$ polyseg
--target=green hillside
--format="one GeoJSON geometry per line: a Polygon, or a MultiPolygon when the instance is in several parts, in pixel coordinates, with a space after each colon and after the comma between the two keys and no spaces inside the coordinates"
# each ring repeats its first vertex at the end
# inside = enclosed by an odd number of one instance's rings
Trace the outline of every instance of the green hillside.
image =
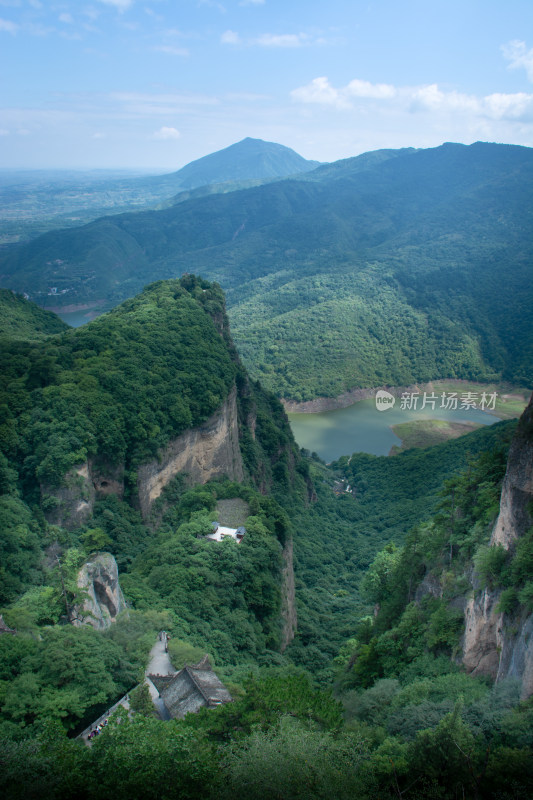
{"type": "MultiPolygon", "coordinates": [[[[277,797],[290,799],[413,798],[512,800],[531,795],[531,700],[520,703],[517,681],[497,683],[465,674],[458,663],[462,611],[474,568],[482,581],[498,581],[511,614],[531,609],[531,533],[502,561],[501,548],[487,548],[515,421],[502,422],[426,450],[410,450],[391,458],[355,454],[328,467],[297,449],[279,401],[248,378],[231,342],[221,288],[191,275],[156,284],[88,325],[41,341],[4,338],[0,368],[0,613],[11,631],[0,634],[0,791],[8,800],[45,795],[55,799],[114,797],[215,799],[277,797]],[[138,468],[171,438],[206,419],[235,385],[239,444],[246,473],[242,482],[223,478],[192,486],[182,472],[167,484],[149,519],[141,517],[136,490],[138,468]],[[171,634],[170,652],[175,668],[209,653],[234,700],[229,704],[171,721],[156,719],[149,700],[135,686],[143,678],[150,650],[162,628],[171,634]],[[77,579],[79,568],[104,548],[115,556],[129,608],[105,631],[74,625],[73,609],[85,598],[77,579]],[[48,519],[67,470],[84,462],[124,466],[124,492],[101,492],[83,523],[61,527],[48,519]],[[246,515],[244,541],[206,542],[213,517],[226,504],[246,515]],[[281,618],[292,547],[298,624],[295,638],[282,653],[281,618]],[[128,691],[132,714],[114,717],[89,747],[74,737],[128,691]],[[441,597],[423,587],[427,574],[442,582],[441,597]],[[334,489],[342,477],[355,491],[337,496],[334,489]]],[[[529,436],[530,418],[519,423],[529,436]]]]}
{"type": "Polygon", "coordinates": [[[167,177],[167,181],[173,178],[180,190],[192,189],[209,184],[244,180],[277,178],[309,171],[318,166],[319,162],[308,161],[289,148],[282,145],[248,137],[244,140],[194,161],[167,177]]]}
{"type": "Polygon", "coordinates": [[[26,340],[41,339],[51,335],[66,331],[69,327],[57,315],[43,309],[19,295],[15,294],[11,290],[0,289],[0,338],[21,339],[26,340]]]}
{"type": "Polygon", "coordinates": [[[533,254],[532,195],[533,151],[522,147],[479,143],[471,146],[449,144],[429,150],[381,151],[321,167],[300,177],[223,195],[194,198],[165,210],[106,218],[76,230],[51,233],[5,255],[0,262],[4,283],[20,291],[33,286],[32,298],[45,306],[47,285],[66,290],[63,303],[105,301],[112,306],[151,280],[193,272],[219,282],[226,292],[235,341],[251,373],[280,395],[300,399],[335,394],[355,386],[395,385],[446,377],[491,380],[502,378],[528,385],[533,371],[531,260],[533,254]]]}
{"type": "Polygon", "coordinates": [[[232,191],[242,187],[312,170],[319,163],[304,159],[291,149],[278,144],[248,138],[227,148],[196,160],[172,173],[136,176],[132,173],[108,170],[79,171],[37,170],[32,171],[0,170],[0,244],[10,244],[29,240],[48,230],[78,226],[102,216],[150,208],[160,208],[170,204],[176,195],[190,196],[191,189],[204,193],[232,191]]]}

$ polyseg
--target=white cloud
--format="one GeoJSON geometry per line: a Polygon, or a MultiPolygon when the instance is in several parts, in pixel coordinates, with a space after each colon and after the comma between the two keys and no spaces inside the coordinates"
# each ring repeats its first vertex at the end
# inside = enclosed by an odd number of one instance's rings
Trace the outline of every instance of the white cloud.
{"type": "Polygon", "coordinates": [[[415,114],[427,113],[460,116],[471,118],[514,121],[519,120],[528,121],[533,116],[533,94],[523,93],[506,94],[498,93],[480,97],[459,92],[441,90],[437,84],[424,85],[411,87],[397,87],[387,84],[374,84],[356,78],[343,87],[337,88],[331,85],[326,76],[313,79],[310,83],[291,92],[292,99],[303,104],[317,104],[334,107],[341,110],[362,109],[365,101],[372,101],[385,108],[393,108],[397,111],[415,114]]]}
{"type": "Polygon", "coordinates": [[[170,45],[159,45],[154,48],[156,51],[171,55],[186,57],[190,55],[189,50],[185,48],[181,48],[170,45]]]}
{"type": "Polygon", "coordinates": [[[350,82],[346,88],[346,93],[354,97],[382,99],[386,99],[394,97],[397,91],[394,86],[386,84],[373,84],[369,82],[357,79],[355,79],[350,82]]]}
{"type": "Polygon", "coordinates": [[[509,69],[525,68],[529,81],[533,83],[533,48],[527,50],[525,42],[518,40],[514,40],[500,47],[504,56],[509,62],[509,69]]]}
{"type": "Polygon", "coordinates": [[[231,30],[227,30],[221,35],[220,39],[221,43],[226,44],[240,44],[241,40],[239,34],[231,30]]]}
{"type": "Polygon", "coordinates": [[[116,7],[119,11],[123,11],[129,8],[132,4],[133,0],[98,0],[99,2],[116,7]]]}
{"type": "Polygon", "coordinates": [[[217,105],[221,102],[217,98],[201,95],[157,94],[147,94],[131,92],[114,92],[107,96],[108,102],[116,108],[118,103],[127,113],[146,115],[175,113],[178,109],[199,106],[208,106],[217,105]]]}
{"type": "Polygon", "coordinates": [[[449,92],[444,92],[440,90],[437,84],[431,84],[418,87],[411,87],[401,90],[403,96],[410,100],[410,106],[409,110],[413,112],[424,111],[433,111],[442,110],[478,112],[481,107],[481,103],[479,99],[474,96],[464,94],[453,91],[449,92]]]}
{"type": "Polygon", "coordinates": [[[342,90],[338,90],[331,86],[327,77],[319,77],[314,79],[306,86],[295,89],[290,93],[294,100],[303,103],[311,103],[334,106],[341,109],[347,109],[352,107],[342,90]]]}
{"type": "Polygon", "coordinates": [[[494,119],[522,119],[524,120],[533,118],[533,94],[521,93],[509,94],[495,93],[484,98],[484,110],[486,114],[494,119]]]}
{"type": "Polygon", "coordinates": [[[261,46],[268,47],[299,47],[306,43],[308,39],[307,35],[302,33],[296,34],[279,34],[281,35],[263,34],[255,40],[255,43],[261,46]]]}
{"type": "Polygon", "coordinates": [[[96,8],[92,7],[87,7],[82,10],[83,15],[87,17],[92,21],[95,21],[100,15],[100,10],[96,8]]]}
{"type": "Polygon", "coordinates": [[[242,1],[238,4],[242,6],[253,5],[263,5],[265,2],[265,0],[240,0],[242,1]]]}
{"type": "Polygon", "coordinates": [[[59,21],[65,24],[73,24],[74,21],[72,15],[69,13],[61,13],[59,16],[59,21]]]}
{"type": "Polygon", "coordinates": [[[11,34],[15,34],[19,27],[16,23],[11,22],[11,21],[0,18],[0,31],[7,32],[11,34]]]}
{"type": "Polygon", "coordinates": [[[153,138],[160,140],[174,140],[179,139],[181,134],[176,128],[163,126],[157,131],[153,134],[153,138]]]}
{"type": "Polygon", "coordinates": [[[5,129],[0,129],[0,136],[5,136],[9,135],[9,131],[5,129]]]}

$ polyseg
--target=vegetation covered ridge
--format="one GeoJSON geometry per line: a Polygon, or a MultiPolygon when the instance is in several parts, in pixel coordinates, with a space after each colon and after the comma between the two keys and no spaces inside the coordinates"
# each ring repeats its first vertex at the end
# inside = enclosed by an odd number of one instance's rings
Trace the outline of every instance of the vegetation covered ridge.
{"type": "Polygon", "coordinates": [[[105,218],[78,229],[51,233],[19,248],[13,248],[2,257],[3,283],[23,292],[32,286],[32,297],[46,305],[50,285],[65,291],[64,303],[105,298],[110,306],[139,290],[144,282],[192,271],[219,282],[226,292],[235,343],[252,376],[282,397],[300,401],[323,395],[332,398],[351,388],[408,384],[448,377],[484,381],[503,379],[527,385],[532,374],[531,309],[531,186],[533,151],[526,147],[479,143],[469,146],[449,144],[426,150],[407,149],[351,158],[289,179],[223,195],[194,198],[164,210],[105,218]]]}
{"type": "Polygon", "coordinates": [[[68,330],[68,325],[52,312],[44,310],[21,295],[5,289],[0,289],[0,339],[20,339],[24,340],[41,339],[68,330]]]}
{"type": "MultiPolygon", "coordinates": [[[[340,800],[409,797],[415,800],[454,800],[458,795],[469,800],[518,800],[532,791],[532,702],[519,703],[519,686],[512,680],[491,686],[489,681],[466,675],[455,662],[461,636],[461,615],[453,603],[465,593],[464,571],[489,534],[496,514],[511,423],[502,423],[489,431],[476,432],[470,436],[489,435],[495,447],[470,460],[466,470],[446,483],[437,512],[409,534],[404,545],[387,544],[368,568],[361,589],[361,620],[347,626],[348,637],[335,658],[336,685],[315,685],[316,650],[308,646],[307,670],[295,667],[288,656],[269,651],[269,667],[261,659],[239,671],[224,666],[223,649],[219,650],[226,683],[229,679],[234,702],[166,723],[155,718],[149,706],[140,703],[132,720],[118,712],[90,748],[68,739],[53,718],[61,696],[34,691],[27,674],[12,676],[22,666],[42,665],[35,679],[45,685],[64,677],[67,663],[61,654],[74,645],[59,649],[52,636],[60,637],[61,629],[44,630],[39,647],[46,648],[46,657],[37,661],[28,638],[7,635],[0,638],[9,691],[15,682],[18,691],[4,695],[3,712],[9,716],[0,727],[4,765],[1,785],[9,799],[41,791],[44,784],[51,798],[114,796],[160,798],[163,790],[169,798],[262,798],[267,793],[293,800],[333,797],[340,800]],[[16,723],[35,714],[35,697],[53,701],[37,711],[42,721],[28,727],[16,723]],[[457,524],[450,539],[450,511],[455,507],[457,524]],[[442,596],[427,577],[427,570],[442,584],[442,596]],[[380,606],[376,617],[371,613],[376,601],[380,606]],[[52,662],[48,650],[56,644],[52,662]]],[[[172,532],[175,520],[204,499],[211,486],[182,495],[161,536],[128,572],[127,590],[146,593],[136,601],[153,607],[131,615],[127,639],[122,621],[105,637],[107,662],[116,670],[116,651],[107,645],[108,638],[139,644],[139,631],[148,631],[148,622],[176,632],[176,658],[195,660],[199,651],[183,640],[194,628],[193,617],[183,619],[181,609],[193,610],[187,599],[187,586],[183,570],[188,560],[196,581],[201,573],[204,594],[209,583],[204,560],[174,559],[174,548],[202,548],[203,543],[190,535],[199,518],[192,513],[189,523],[172,532]],[[177,586],[181,593],[179,618],[163,609],[153,610],[166,581],[165,602],[175,602],[177,586]]],[[[232,560],[241,546],[228,542],[219,579],[235,574],[232,560]]],[[[79,651],[80,664],[94,665],[87,676],[95,677],[96,651],[79,651]]],[[[261,516],[264,497],[248,495],[247,502],[261,516]]],[[[520,552],[516,567],[522,576],[528,549],[520,552]]],[[[374,459],[386,469],[409,454],[393,459],[374,459]]],[[[215,569],[218,547],[211,547],[210,570],[215,569]]],[[[458,448],[457,440],[434,448],[458,448]]],[[[233,495],[235,485],[217,488],[233,495]]],[[[255,577],[250,589],[256,595],[255,577]]]]}

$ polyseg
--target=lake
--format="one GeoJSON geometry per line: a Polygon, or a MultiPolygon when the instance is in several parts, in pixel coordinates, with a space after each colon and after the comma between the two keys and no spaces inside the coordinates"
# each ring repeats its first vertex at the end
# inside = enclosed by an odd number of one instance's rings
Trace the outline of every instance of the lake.
{"type": "Polygon", "coordinates": [[[308,414],[300,413],[292,413],[288,415],[295,439],[299,446],[317,453],[326,463],[337,459],[342,455],[350,455],[354,452],[363,452],[379,455],[387,455],[393,445],[401,446],[401,440],[393,432],[390,426],[400,423],[423,419],[438,419],[456,422],[471,422],[486,425],[490,425],[500,420],[495,415],[472,408],[459,410],[443,409],[437,407],[433,410],[427,407],[422,410],[408,410],[400,408],[398,398],[394,408],[386,411],[377,411],[374,398],[369,398],[343,409],[308,414]]]}
{"type": "Polygon", "coordinates": [[[82,311],[68,312],[58,312],[57,315],[65,322],[72,327],[77,328],[85,324],[99,316],[99,312],[92,310],[80,310],[82,311]]]}

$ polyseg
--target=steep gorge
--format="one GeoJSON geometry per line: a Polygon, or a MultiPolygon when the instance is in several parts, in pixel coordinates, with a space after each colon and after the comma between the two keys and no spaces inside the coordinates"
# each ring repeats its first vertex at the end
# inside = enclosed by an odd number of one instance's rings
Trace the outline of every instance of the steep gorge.
{"type": "MultiPolygon", "coordinates": [[[[469,673],[487,675],[497,682],[507,678],[515,678],[521,681],[521,698],[525,699],[533,694],[533,615],[527,606],[520,604],[510,612],[505,613],[500,608],[503,589],[499,586],[487,586],[481,589],[474,573],[473,584],[474,595],[467,601],[465,612],[465,631],[463,643],[463,662],[469,673]]],[[[533,523],[532,507],[533,495],[533,396],[528,407],[522,416],[517,431],[510,448],[507,467],[501,494],[500,511],[491,536],[490,547],[501,546],[512,558],[520,540],[527,535],[533,523]]]]}

